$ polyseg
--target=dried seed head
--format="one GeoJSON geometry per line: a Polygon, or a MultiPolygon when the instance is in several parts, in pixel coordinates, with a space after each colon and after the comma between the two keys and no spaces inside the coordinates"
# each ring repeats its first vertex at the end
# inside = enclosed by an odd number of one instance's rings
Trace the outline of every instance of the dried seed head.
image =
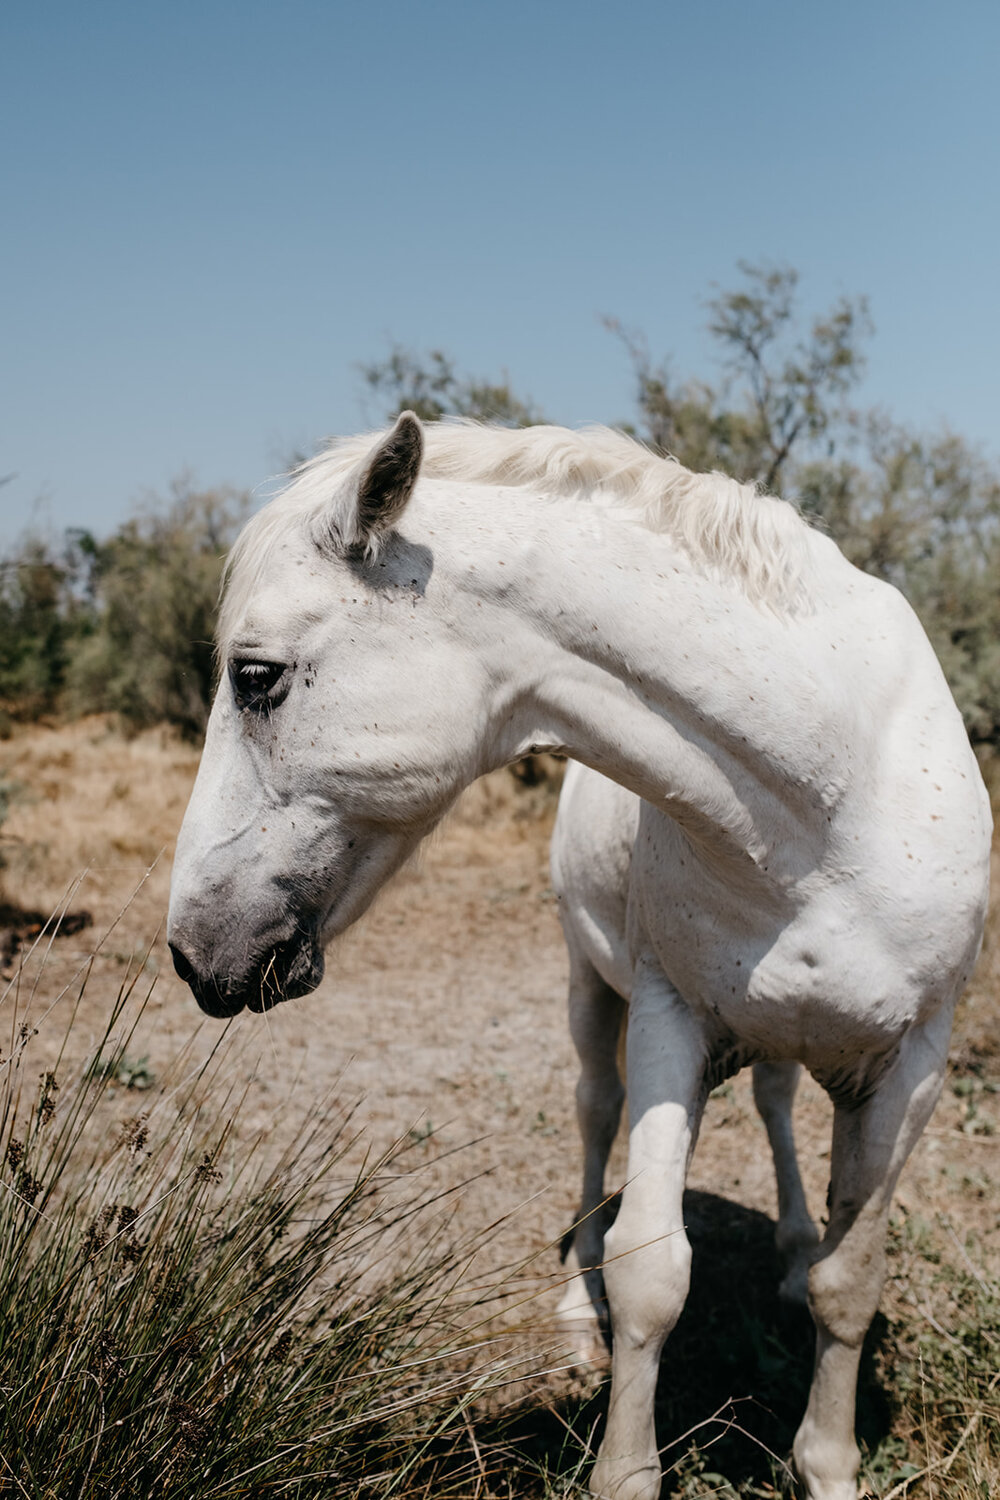
{"type": "Polygon", "coordinates": [[[138,1262],[147,1247],[135,1238],[133,1228],[139,1217],[139,1211],[131,1206],[123,1205],[118,1208],[118,1231],[120,1238],[120,1251],[123,1261],[127,1264],[138,1262]]]}
{"type": "Polygon", "coordinates": [[[96,1345],[96,1374],[102,1382],[115,1378],[124,1373],[125,1365],[120,1356],[121,1348],[113,1334],[103,1330],[98,1337],[96,1345]]]}
{"type": "Polygon", "coordinates": [[[286,1327],[277,1337],[268,1352],[267,1363],[282,1363],[286,1360],[294,1342],[294,1335],[290,1327],[286,1327]]]}
{"type": "Polygon", "coordinates": [[[40,1123],[44,1125],[50,1121],[55,1112],[54,1096],[58,1090],[59,1085],[55,1075],[49,1070],[40,1075],[42,1084],[39,1101],[39,1109],[40,1123]]]}
{"type": "Polygon", "coordinates": [[[199,1181],[213,1181],[218,1182],[222,1180],[222,1173],[215,1169],[210,1152],[205,1152],[201,1162],[195,1170],[195,1175],[199,1181]]]}
{"type": "Polygon", "coordinates": [[[129,1237],[123,1243],[121,1252],[123,1260],[128,1264],[137,1263],[142,1257],[146,1249],[146,1244],[133,1237],[129,1237]]]}
{"type": "Polygon", "coordinates": [[[177,1434],[179,1447],[184,1451],[193,1452],[201,1448],[209,1436],[210,1431],[209,1424],[194,1405],[181,1400],[172,1400],[167,1408],[168,1414],[173,1420],[177,1434]]]}
{"type": "Polygon", "coordinates": [[[118,1226],[120,1232],[128,1233],[138,1218],[138,1210],[131,1206],[123,1205],[118,1208],[118,1226]]]}
{"type": "Polygon", "coordinates": [[[83,1252],[85,1256],[89,1257],[99,1252],[107,1244],[118,1209],[117,1205],[111,1204],[105,1206],[92,1222],[84,1239],[83,1246],[83,1252]]]}
{"type": "Polygon", "coordinates": [[[18,1196],[28,1204],[33,1205],[43,1186],[41,1180],[22,1167],[18,1177],[16,1189],[18,1196]]]}
{"type": "Polygon", "coordinates": [[[128,1150],[131,1155],[138,1155],[145,1148],[148,1138],[148,1121],[149,1117],[147,1113],[142,1113],[123,1125],[122,1143],[128,1150]]]}

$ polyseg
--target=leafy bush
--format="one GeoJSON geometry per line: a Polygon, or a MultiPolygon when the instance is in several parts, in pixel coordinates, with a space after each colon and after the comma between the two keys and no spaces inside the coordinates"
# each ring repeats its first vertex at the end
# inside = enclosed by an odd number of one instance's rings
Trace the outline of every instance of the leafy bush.
{"type": "Polygon", "coordinates": [[[788,493],[788,474],[805,452],[831,451],[846,415],[840,400],[857,384],[864,370],[863,342],[871,329],[866,299],[841,298],[804,332],[796,300],[799,275],[793,268],[739,263],[743,284],[730,291],[721,291],[708,303],[709,329],[718,346],[726,378],[717,388],[705,380],[677,382],[667,361],[654,365],[643,338],[625,331],[615,318],[605,324],[623,340],[633,365],[640,433],[650,446],[697,471],[719,469],[744,481],[756,481],[771,493],[788,493]]]}
{"type": "Polygon", "coordinates": [[[447,416],[462,417],[514,427],[530,426],[545,421],[544,417],[531,399],[523,399],[515,394],[505,373],[499,380],[459,375],[452,360],[440,350],[432,350],[425,356],[416,355],[401,345],[393,344],[386,359],[362,365],[360,371],[370,392],[379,397],[385,419],[392,420],[403,410],[411,410],[424,421],[435,421],[447,416]]]}
{"type": "Polygon", "coordinates": [[[12,720],[33,720],[57,708],[76,640],[90,627],[91,617],[88,589],[93,542],[85,533],[68,533],[60,547],[39,536],[27,536],[0,565],[0,733],[9,733],[12,720]]]}
{"type": "Polygon", "coordinates": [[[953,433],[921,437],[879,415],[870,415],[862,426],[863,458],[805,465],[798,475],[802,508],[822,522],[855,565],[896,585],[910,599],[927,630],[974,741],[1000,744],[1000,474],[970,444],[953,433]]]}
{"type": "Polygon", "coordinates": [[[248,514],[247,497],[224,491],[198,492],[180,485],[166,509],[153,509],[126,522],[109,540],[96,546],[94,569],[94,614],[91,632],[80,644],[67,671],[67,701],[76,711],[113,711],[133,730],[162,722],[172,723],[193,740],[204,734],[214,686],[214,627],[224,557],[248,514]]]}

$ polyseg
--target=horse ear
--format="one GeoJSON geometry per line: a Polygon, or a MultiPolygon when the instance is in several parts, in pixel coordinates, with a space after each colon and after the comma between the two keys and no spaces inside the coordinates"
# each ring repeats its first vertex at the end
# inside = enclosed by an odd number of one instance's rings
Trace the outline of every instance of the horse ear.
{"type": "Polygon", "coordinates": [[[387,534],[397,522],[409,499],[419,474],[423,451],[423,435],[420,421],[410,410],[399,415],[393,428],[368,457],[360,472],[355,493],[351,498],[351,508],[344,539],[349,548],[373,555],[387,534]]]}

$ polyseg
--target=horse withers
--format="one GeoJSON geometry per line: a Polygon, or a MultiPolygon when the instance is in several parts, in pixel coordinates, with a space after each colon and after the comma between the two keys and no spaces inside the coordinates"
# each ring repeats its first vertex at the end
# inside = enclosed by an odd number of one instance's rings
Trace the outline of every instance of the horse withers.
{"type": "Polygon", "coordinates": [[[563,751],[642,797],[629,874],[627,1073],[630,1127],[626,1188],[603,1251],[614,1338],[610,1411],[590,1488],[605,1500],[653,1500],[660,1487],[652,1407],[661,1348],[686,1299],[691,1255],[680,1212],[685,1173],[709,1086],[757,1061],[805,1064],[835,1102],[829,1220],[807,1275],[817,1335],[813,1382],[793,1453],[809,1500],[855,1500],[854,1403],[859,1354],[884,1281],[884,1236],[894,1183],[940,1092],[954,1006],[978,952],[985,912],[990,835],[988,801],[958,713],[920,624],[896,590],[857,571],[790,507],[718,475],[696,476],[615,432],[422,426],[406,413],[388,434],[342,442],[305,466],[247,526],[231,557],[217,640],[223,669],[194,791],[177,844],[168,932],[178,969],[210,1015],[265,1008],[319,983],[325,945],[354,921],[471,780],[538,747],[563,751]]]}

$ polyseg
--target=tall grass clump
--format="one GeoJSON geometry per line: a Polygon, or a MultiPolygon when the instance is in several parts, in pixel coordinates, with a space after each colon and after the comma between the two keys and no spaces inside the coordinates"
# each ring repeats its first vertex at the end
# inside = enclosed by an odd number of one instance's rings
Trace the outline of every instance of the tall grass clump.
{"type": "MultiPolygon", "coordinates": [[[[1000,1491],[1000,1281],[985,1255],[986,1245],[975,1231],[958,1232],[950,1214],[939,1211],[930,1216],[899,1212],[891,1219],[888,1242],[890,1279],[885,1300],[885,1330],[875,1362],[878,1381],[886,1390],[892,1425],[879,1442],[866,1443],[862,1471],[872,1494],[886,1500],[992,1500],[1000,1491]]],[[[973,1178],[982,1174],[970,1163],[973,1178]]]]}
{"type": "Polygon", "coordinates": [[[237,1138],[248,1082],[222,1045],[203,1062],[181,1054],[150,1090],[137,1095],[120,1083],[143,1004],[133,975],[111,1005],[105,1032],[81,1064],[72,1014],[61,1026],[55,1063],[37,1066],[54,1011],[34,1022],[23,968],[0,1004],[0,1493],[40,1500],[179,1500],[183,1497],[456,1495],[470,1492],[466,1411],[473,1399],[510,1376],[510,1367],[485,1339],[469,1334],[470,1312],[458,1290],[471,1250],[450,1248],[445,1208],[406,1166],[401,1143],[380,1157],[364,1156],[349,1110],[313,1106],[282,1149],[237,1138]]]}

